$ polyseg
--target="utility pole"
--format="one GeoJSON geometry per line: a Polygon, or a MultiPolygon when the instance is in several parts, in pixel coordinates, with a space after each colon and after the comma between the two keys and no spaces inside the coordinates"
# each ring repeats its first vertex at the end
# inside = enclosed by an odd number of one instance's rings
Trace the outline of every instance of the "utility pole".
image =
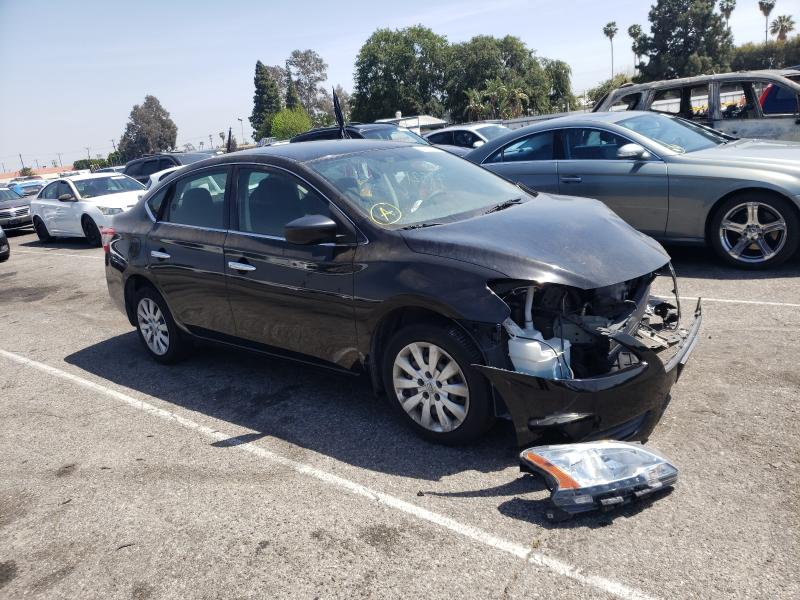
{"type": "Polygon", "coordinates": [[[24,169],[25,166],[20,152],[19,155],[21,166],[24,169]]]}
{"type": "Polygon", "coordinates": [[[59,165],[62,169],[63,168],[62,159],[62,153],[57,153],[59,161],[59,165]]]}
{"type": "Polygon", "coordinates": [[[38,159],[35,159],[36,166],[37,170],[41,168],[40,167],[38,159]]]}
{"type": "Polygon", "coordinates": [[[5,167],[4,162],[0,162],[0,165],[2,165],[2,172],[4,173],[6,172],[6,168],[5,167]]]}
{"type": "Polygon", "coordinates": [[[213,140],[212,134],[209,134],[209,138],[210,148],[213,149],[214,149],[213,140]]]}
{"type": "Polygon", "coordinates": [[[241,132],[242,137],[241,138],[241,143],[244,144],[245,144],[245,140],[243,126],[243,118],[239,117],[237,117],[238,121],[240,122],[241,132]]]}
{"type": "Polygon", "coordinates": [[[116,148],[114,139],[109,140],[111,141],[114,152],[116,152],[116,148]]]}
{"type": "Polygon", "coordinates": [[[87,158],[90,162],[91,161],[90,148],[91,147],[85,147],[85,148],[87,151],[87,158]]]}

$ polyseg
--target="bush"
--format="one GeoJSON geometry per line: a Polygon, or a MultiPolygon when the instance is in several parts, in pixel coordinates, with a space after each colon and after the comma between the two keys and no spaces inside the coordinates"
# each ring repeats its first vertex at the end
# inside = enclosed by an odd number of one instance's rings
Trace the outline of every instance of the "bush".
{"type": "Polygon", "coordinates": [[[766,43],[747,43],[735,48],[731,62],[733,71],[748,70],[755,70],[769,68],[783,68],[800,64],[800,34],[783,42],[770,41],[766,43]]]}
{"type": "Polygon", "coordinates": [[[74,161],[73,166],[73,170],[92,170],[98,168],[103,168],[108,166],[108,162],[104,159],[82,159],[74,161]]]}
{"type": "Polygon", "coordinates": [[[300,107],[295,109],[283,109],[276,113],[271,122],[270,132],[272,136],[280,140],[287,139],[311,129],[312,125],[311,119],[305,111],[300,107]]]}

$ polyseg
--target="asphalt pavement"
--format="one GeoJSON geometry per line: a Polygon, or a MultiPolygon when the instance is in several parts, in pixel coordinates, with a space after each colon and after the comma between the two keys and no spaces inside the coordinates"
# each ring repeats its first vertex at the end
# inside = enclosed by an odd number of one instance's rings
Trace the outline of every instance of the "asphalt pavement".
{"type": "Polygon", "coordinates": [[[671,248],[685,302],[704,297],[704,323],[700,342],[673,393],[673,402],[648,443],[677,464],[681,475],[674,490],[650,501],[557,524],[546,520],[549,493],[536,479],[519,473],[512,427],[501,422],[476,446],[449,449],[420,440],[371,392],[367,381],[285,361],[212,347],[200,348],[182,364],[166,367],[149,360],[127,319],[112,306],[105,288],[102,251],[75,239],[41,245],[32,233],[10,233],[11,259],[0,266],[0,597],[7,598],[501,598],[798,598],[800,594],[797,563],[800,559],[800,431],[797,420],[800,391],[800,260],[765,273],[749,273],[722,266],[707,250],[671,248]]]}

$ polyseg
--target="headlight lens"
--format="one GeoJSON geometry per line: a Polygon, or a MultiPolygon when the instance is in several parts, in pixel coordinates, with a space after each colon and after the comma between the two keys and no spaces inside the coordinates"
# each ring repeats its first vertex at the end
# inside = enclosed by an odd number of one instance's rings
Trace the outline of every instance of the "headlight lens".
{"type": "Polygon", "coordinates": [[[97,206],[98,210],[104,215],[109,216],[119,214],[123,212],[123,208],[111,207],[105,207],[97,206]]]}
{"type": "Polygon", "coordinates": [[[529,448],[521,453],[520,457],[523,469],[543,475],[551,486],[553,503],[558,508],[570,514],[624,504],[635,498],[640,498],[660,489],[673,485],[677,481],[678,470],[661,455],[640,445],[622,442],[605,441],[597,442],[545,446],[529,448]]]}

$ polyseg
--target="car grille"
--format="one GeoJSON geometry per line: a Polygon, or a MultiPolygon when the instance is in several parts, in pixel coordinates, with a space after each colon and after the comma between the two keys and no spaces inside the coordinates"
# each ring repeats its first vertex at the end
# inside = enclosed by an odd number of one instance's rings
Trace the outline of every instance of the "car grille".
{"type": "Polygon", "coordinates": [[[23,206],[21,207],[14,207],[6,209],[0,209],[0,218],[16,218],[30,215],[29,214],[29,206],[23,206]]]}

